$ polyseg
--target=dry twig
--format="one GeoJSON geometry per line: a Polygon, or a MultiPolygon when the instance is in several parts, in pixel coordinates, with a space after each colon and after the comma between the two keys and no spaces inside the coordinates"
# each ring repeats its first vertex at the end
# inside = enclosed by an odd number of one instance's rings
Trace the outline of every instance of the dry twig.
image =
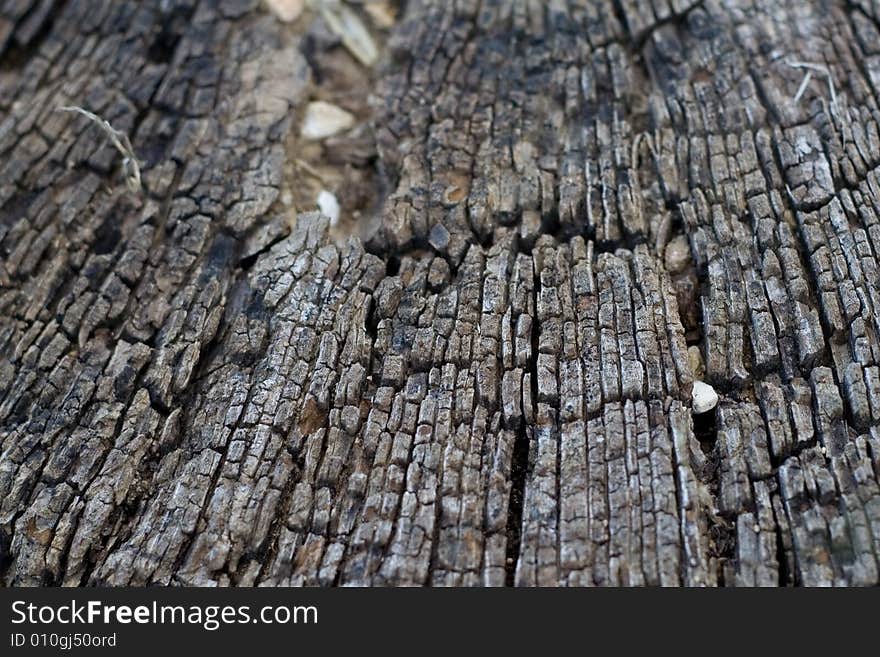
{"type": "Polygon", "coordinates": [[[134,193],[142,191],[140,167],[129,138],[126,134],[114,128],[108,121],[89,111],[77,106],[64,106],[59,108],[60,111],[79,113],[98,125],[105,133],[123,157],[122,166],[127,188],[134,193]]]}

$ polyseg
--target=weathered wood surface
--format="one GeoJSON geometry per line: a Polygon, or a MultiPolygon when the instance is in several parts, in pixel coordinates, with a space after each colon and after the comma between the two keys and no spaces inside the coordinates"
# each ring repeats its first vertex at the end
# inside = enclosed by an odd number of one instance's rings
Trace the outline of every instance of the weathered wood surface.
{"type": "Polygon", "coordinates": [[[316,83],[302,34],[276,21],[256,0],[3,0],[0,7],[0,572],[5,585],[80,584],[782,585],[877,584],[880,553],[880,178],[880,5],[870,1],[412,0],[394,28],[377,83],[368,164],[383,181],[378,227],[366,240],[330,236],[326,220],[309,213],[292,220],[279,198],[302,183],[291,171],[297,116],[316,83]],[[129,135],[143,165],[144,193],[131,195],[119,181],[119,156],[87,120],[54,109],[74,103],[95,111],[129,135]],[[722,397],[712,418],[691,416],[693,380],[709,381],[722,397]]]}

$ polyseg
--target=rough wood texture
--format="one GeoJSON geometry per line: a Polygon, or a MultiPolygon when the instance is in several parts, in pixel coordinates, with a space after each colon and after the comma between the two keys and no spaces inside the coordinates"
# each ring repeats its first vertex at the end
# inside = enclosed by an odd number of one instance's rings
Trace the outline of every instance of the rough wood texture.
{"type": "Polygon", "coordinates": [[[277,199],[298,180],[284,173],[296,150],[288,140],[313,82],[301,41],[253,0],[3,0],[0,10],[0,574],[6,585],[66,584],[375,585],[871,585],[880,580],[880,177],[880,6],[867,0],[714,1],[658,0],[411,0],[394,30],[375,90],[374,141],[386,199],[368,240],[331,238],[326,220],[306,212],[291,223],[277,199]],[[132,196],[120,182],[118,155],[89,121],[54,108],[84,105],[127,133],[143,163],[145,193],[132,196]],[[696,377],[713,385],[722,398],[712,418],[691,416],[691,387],[696,377]]]}

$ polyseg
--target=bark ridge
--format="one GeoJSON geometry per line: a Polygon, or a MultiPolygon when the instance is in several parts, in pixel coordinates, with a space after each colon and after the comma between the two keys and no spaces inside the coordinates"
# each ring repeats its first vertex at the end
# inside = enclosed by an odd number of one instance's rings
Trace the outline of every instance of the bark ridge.
{"type": "Polygon", "coordinates": [[[877,585],[880,553],[880,130],[880,13],[866,0],[800,1],[688,0],[413,0],[393,29],[375,89],[374,165],[387,189],[372,235],[339,239],[317,213],[289,214],[280,198],[299,183],[287,165],[297,154],[289,139],[314,84],[305,37],[271,17],[258,0],[8,0],[0,5],[0,574],[6,585],[877,585]],[[143,194],[126,192],[116,151],[86,118],[55,110],[68,104],[86,107],[129,136],[142,164],[143,194]],[[713,414],[692,415],[693,381],[708,381],[721,395],[713,414]]]}

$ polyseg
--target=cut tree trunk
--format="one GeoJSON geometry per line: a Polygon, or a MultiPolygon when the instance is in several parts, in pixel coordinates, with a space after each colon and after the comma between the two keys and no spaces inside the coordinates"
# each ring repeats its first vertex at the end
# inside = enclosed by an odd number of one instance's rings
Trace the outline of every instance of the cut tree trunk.
{"type": "Polygon", "coordinates": [[[295,24],[282,23],[258,0],[0,0],[0,579],[7,585],[505,585],[872,585],[880,580],[880,5],[870,0],[551,0],[410,0],[393,26],[378,71],[363,73],[373,96],[363,158],[345,175],[371,182],[378,210],[347,231],[288,199],[306,185],[298,120],[322,83],[313,70],[317,51],[342,48],[310,10],[295,24]],[[142,172],[142,191],[129,191],[121,177],[121,155],[93,121],[57,108],[73,105],[90,110],[130,137],[142,172]],[[721,399],[711,412],[693,415],[691,390],[696,379],[712,385],[721,399]]]}

